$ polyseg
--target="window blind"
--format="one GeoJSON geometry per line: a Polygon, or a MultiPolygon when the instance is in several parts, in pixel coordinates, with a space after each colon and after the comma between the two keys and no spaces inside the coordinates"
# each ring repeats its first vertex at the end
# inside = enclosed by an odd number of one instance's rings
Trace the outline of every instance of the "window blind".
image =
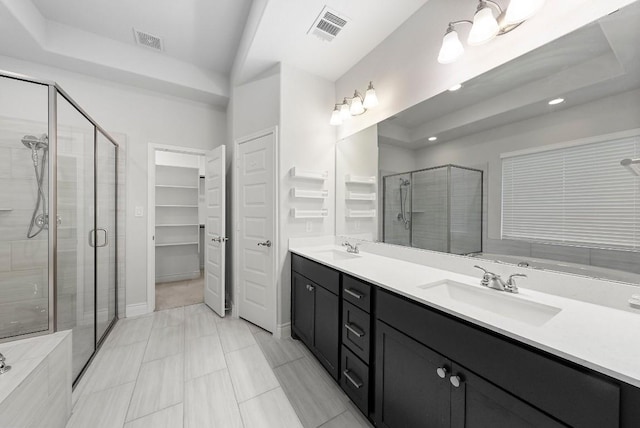
{"type": "Polygon", "coordinates": [[[640,157],[640,137],[636,136],[608,141],[604,141],[525,154],[504,158],[502,162],[502,239],[538,241],[601,248],[640,249],[640,179],[619,164],[622,159],[640,157]]]}

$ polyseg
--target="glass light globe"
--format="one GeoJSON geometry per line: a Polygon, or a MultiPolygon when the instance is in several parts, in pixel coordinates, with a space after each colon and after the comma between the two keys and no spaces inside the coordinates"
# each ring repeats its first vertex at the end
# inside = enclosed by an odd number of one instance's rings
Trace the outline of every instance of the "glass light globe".
{"type": "Polygon", "coordinates": [[[440,50],[438,58],[438,62],[442,64],[448,64],[453,62],[457,60],[464,52],[464,48],[462,44],[459,39],[458,34],[455,30],[450,30],[444,35],[442,46],[440,50]]]}
{"type": "Polygon", "coordinates": [[[479,10],[478,10],[474,16],[472,27],[467,41],[469,45],[474,46],[481,45],[490,41],[497,35],[500,30],[499,25],[493,14],[493,12],[489,6],[486,6],[479,10]]]}
{"type": "Polygon", "coordinates": [[[534,15],[541,9],[545,2],[545,0],[511,0],[505,14],[505,24],[510,25],[517,24],[530,18],[534,15]]]}

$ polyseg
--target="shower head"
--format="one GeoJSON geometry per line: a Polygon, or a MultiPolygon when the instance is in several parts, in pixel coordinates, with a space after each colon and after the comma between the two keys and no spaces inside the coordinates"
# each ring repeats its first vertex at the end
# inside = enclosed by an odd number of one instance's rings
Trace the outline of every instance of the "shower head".
{"type": "Polygon", "coordinates": [[[28,148],[36,151],[41,149],[48,150],[48,138],[47,134],[43,134],[39,137],[31,135],[26,135],[21,139],[22,143],[28,148]]]}
{"type": "Polygon", "coordinates": [[[631,173],[635,175],[640,176],[640,158],[635,159],[631,159],[627,158],[628,159],[624,159],[619,163],[623,166],[628,169],[631,173]]]}

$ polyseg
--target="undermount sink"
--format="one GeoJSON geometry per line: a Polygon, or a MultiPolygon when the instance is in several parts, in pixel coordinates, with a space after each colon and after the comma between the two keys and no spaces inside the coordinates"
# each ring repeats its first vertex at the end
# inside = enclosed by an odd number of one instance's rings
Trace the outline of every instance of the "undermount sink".
{"type": "Polygon", "coordinates": [[[475,308],[496,314],[534,326],[541,326],[558,314],[563,309],[552,306],[523,299],[517,296],[496,290],[479,288],[446,279],[436,282],[418,286],[433,296],[439,296],[469,305],[475,308]]]}
{"type": "Polygon", "coordinates": [[[346,250],[341,251],[337,250],[323,250],[314,252],[317,256],[328,259],[334,261],[346,260],[360,258],[360,256],[356,254],[346,252],[346,250]]]}

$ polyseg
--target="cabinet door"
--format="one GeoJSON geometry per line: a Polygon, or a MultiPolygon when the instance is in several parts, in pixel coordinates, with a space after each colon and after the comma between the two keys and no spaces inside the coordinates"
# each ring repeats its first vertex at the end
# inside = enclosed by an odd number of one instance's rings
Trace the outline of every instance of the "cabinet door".
{"type": "Polygon", "coordinates": [[[453,364],[451,376],[459,376],[460,382],[452,382],[451,393],[451,428],[553,428],[565,426],[523,401],[511,395],[465,369],[453,364]]]}
{"type": "Polygon", "coordinates": [[[299,337],[309,348],[313,348],[313,343],[315,294],[314,290],[317,286],[299,274],[292,272],[292,293],[293,297],[292,308],[292,327],[294,331],[299,337]]]}
{"type": "Polygon", "coordinates": [[[393,428],[437,428],[450,426],[450,388],[449,373],[442,370],[438,374],[438,368],[445,369],[451,366],[447,359],[382,322],[378,321],[376,325],[376,360],[375,377],[376,405],[375,410],[378,427],[393,428]]]}
{"type": "Polygon", "coordinates": [[[338,379],[339,349],[339,335],[340,331],[339,322],[340,317],[339,308],[339,297],[332,293],[322,287],[318,286],[315,291],[314,345],[318,358],[335,379],[338,379]]]}

